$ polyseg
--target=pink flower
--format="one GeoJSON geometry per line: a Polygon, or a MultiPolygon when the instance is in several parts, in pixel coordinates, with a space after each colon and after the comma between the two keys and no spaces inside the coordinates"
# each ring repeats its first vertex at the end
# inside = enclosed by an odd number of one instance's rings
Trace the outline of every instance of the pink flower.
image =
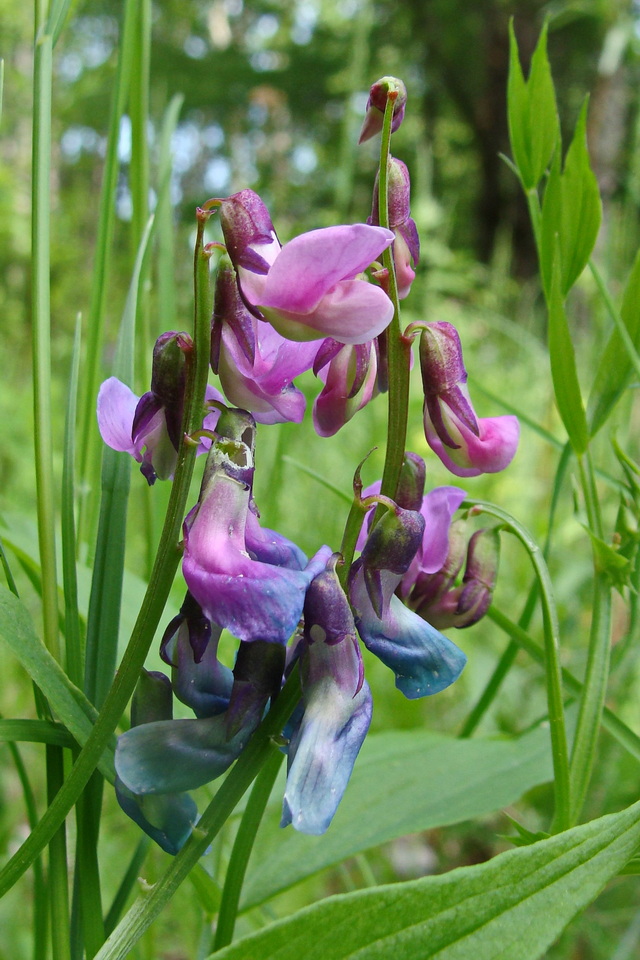
{"type": "Polygon", "coordinates": [[[394,233],[383,228],[362,224],[329,227],[302,234],[283,246],[279,243],[265,206],[253,191],[245,190],[221,202],[220,216],[227,249],[236,269],[243,299],[256,315],[267,319],[282,336],[295,341],[307,341],[331,337],[342,343],[358,344],[373,339],[387,327],[393,317],[393,305],[383,290],[359,276],[393,241],[394,233]]]}
{"type": "Polygon", "coordinates": [[[305,397],[293,382],[294,378],[311,367],[318,350],[317,342],[298,344],[284,338],[268,323],[252,316],[241,298],[232,266],[228,258],[223,258],[218,267],[212,324],[211,364],[213,371],[219,375],[223,391],[230,403],[252,413],[256,421],[261,423],[300,422],[303,418],[306,404],[305,397]]]}
{"type": "Polygon", "coordinates": [[[492,418],[477,418],[466,386],[467,374],[464,366],[459,336],[455,328],[447,322],[429,323],[423,331],[420,343],[420,359],[424,391],[424,428],[428,444],[450,471],[457,476],[466,477],[501,471],[509,464],[515,455],[519,438],[519,424],[516,416],[503,416],[492,418]]]}

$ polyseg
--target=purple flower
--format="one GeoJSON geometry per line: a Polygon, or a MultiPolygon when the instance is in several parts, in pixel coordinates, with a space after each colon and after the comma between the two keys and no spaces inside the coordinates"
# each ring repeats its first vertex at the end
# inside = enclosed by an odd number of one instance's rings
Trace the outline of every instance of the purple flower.
{"type": "MultiPolygon", "coordinates": [[[[112,449],[132,455],[141,465],[141,471],[151,486],[157,478],[164,479],[172,478],[181,440],[181,429],[184,395],[184,357],[192,348],[191,338],[184,334],[166,333],[155,344],[151,390],[139,398],[123,383],[115,377],[108,378],[100,387],[97,403],[98,426],[103,440],[112,449]]],[[[203,427],[211,431],[215,428],[219,414],[215,411],[203,417],[203,427]]],[[[218,391],[208,385],[205,399],[223,401],[218,391]]],[[[211,442],[205,437],[198,448],[198,453],[206,452],[211,442]]]]}
{"type": "Polygon", "coordinates": [[[424,391],[424,425],[427,442],[448,469],[457,476],[468,477],[500,471],[510,463],[516,451],[519,437],[519,425],[516,416],[504,416],[480,419],[476,417],[466,384],[467,376],[463,361],[460,340],[456,329],[446,321],[428,324],[423,330],[420,342],[420,359],[424,391]]]}
{"type": "Polygon", "coordinates": [[[208,458],[199,502],[185,519],[183,573],[189,589],[208,619],[246,641],[259,640],[284,644],[295,630],[301,615],[306,589],[315,575],[324,565],[330,548],[322,548],[309,563],[294,544],[277,534],[260,528],[252,508],[253,457],[249,446],[242,441],[224,439],[212,445],[208,458]]]}
{"type": "Polygon", "coordinates": [[[176,697],[191,708],[198,718],[213,716],[227,709],[233,682],[232,671],[217,660],[217,653],[221,630],[217,625],[212,626],[193,597],[188,592],[179,615],[172,620],[165,631],[160,646],[160,654],[163,660],[172,667],[172,686],[176,697]]]}
{"type": "Polygon", "coordinates": [[[300,235],[281,247],[265,206],[253,191],[245,190],[221,202],[220,216],[227,249],[236,269],[242,297],[256,315],[266,318],[283,337],[296,341],[308,341],[331,337],[343,343],[363,343],[374,338],[387,327],[393,317],[393,305],[382,289],[358,276],[392,243],[393,233],[382,228],[361,224],[323,228],[300,235]]]}
{"type": "Polygon", "coordinates": [[[359,143],[363,143],[374,136],[382,130],[384,114],[388,97],[390,93],[395,95],[391,131],[395,132],[399,127],[404,117],[407,95],[406,87],[402,81],[394,77],[383,77],[371,86],[366,108],[365,120],[359,138],[359,143]]]}
{"type": "Polygon", "coordinates": [[[377,394],[377,353],[375,341],[354,345],[344,345],[332,339],[326,339],[318,351],[313,370],[326,385],[316,399],[313,410],[313,421],[317,433],[324,437],[332,436],[377,394]]]}
{"type": "Polygon", "coordinates": [[[370,533],[361,556],[352,566],[350,577],[350,597],[359,634],[368,649],[381,659],[396,674],[396,686],[410,699],[440,692],[456,680],[466,663],[466,657],[451,641],[405,606],[395,592],[422,542],[425,526],[424,518],[417,512],[396,508],[395,512],[387,511],[370,533]]]}
{"type": "Polygon", "coordinates": [[[211,363],[213,371],[219,375],[223,391],[230,403],[251,412],[258,423],[272,423],[288,421],[300,422],[304,415],[306,402],[303,394],[293,384],[293,378],[312,367],[318,348],[317,343],[296,344],[280,335],[269,323],[255,318],[248,310],[239,293],[234,270],[229,258],[222,258],[218,266],[212,325],[211,363]]]}
{"type": "Polygon", "coordinates": [[[354,763],[370,724],[372,701],[368,686],[363,679],[362,664],[352,613],[335,571],[335,556],[314,580],[308,590],[304,608],[304,635],[298,646],[303,694],[301,715],[296,719],[288,748],[288,767],[281,826],[292,824],[296,830],[309,834],[322,834],[328,828],[346,788],[354,763]]]}
{"type": "MultiPolygon", "coordinates": [[[[415,275],[414,267],[419,263],[420,244],[416,225],[410,214],[410,181],[408,169],[402,161],[390,156],[388,172],[388,204],[389,226],[394,233],[393,252],[398,295],[401,300],[409,294],[415,275]]],[[[375,225],[379,225],[379,174],[375,182],[371,215],[367,222],[375,225]]]]}
{"type": "Polygon", "coordinates": [[[467,543],[464,520],[451,525],[448,554],[441,568],[433,572],[419,571],[412,581],[408,573],[403,582],[403,590],[406,594],[406,603],[421,616],[437,627],[445,629],[449,627],[463,628],[473,625],[484,616],[491,602],[498,572],[500,540],[497,528],[483,529],[475,532],[467,543]],[[457,587],[455,581],[467,555],[462,583],[457,587]]]}

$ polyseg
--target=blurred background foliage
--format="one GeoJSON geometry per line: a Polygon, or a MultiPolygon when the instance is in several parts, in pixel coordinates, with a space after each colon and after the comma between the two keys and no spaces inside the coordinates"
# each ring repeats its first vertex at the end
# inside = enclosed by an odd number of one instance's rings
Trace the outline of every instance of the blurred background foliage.
{"type": "MultiPolygon", "coordinates": [[[[549,51],[566,145],[584,97],[590,91],[588,143],[604,201],[604,220],[595,256],[616,295],[640,242],[640,120],[637,92],[640,75],[640,5],[629,0],[401,0],[159,0],[153,4],[148,113],[149,209],[158,201],[163,119],[173,97],[181,96],[169,188],[174,255],[151,257],[147,295],[151,336],[165,329],[189,329],[192,313],[192,257],[195,207],[206,199],[250,187],[264,196],[282,241],[313,227],[367,219],[377,162],[377,141],[356,147],[370,83],[386,73],[403,77],[409,92],[408,116],[393,140],[393,152],[410,166],[413,212],[422,240],[422,261],[402,319],[450,320],[459,327],[478,414],[500,414],[500,403],[511,404],[555,438],[555,445],[525,423],[519,455],[507,472],[462,483],[473,497],[491,499],[520,518],[542,542],[547,528],[551,487],[564,434],[552,405],[544,313],[531,230],[521,188],[499,154],[509,154],[506,112],[509,19],[513,17],[525,69],[545,18],[549,19],[549,51]]],[[[123,4],[114,0],[76,2],[55,51],[52,204],[52,308],[56,449],[60,450],[75,317],[89,315],[99,202],[123,4]]],[[[16,537],[15,515],[33,516],[34,488],[31,434],[29,260],[32,10],[19,0],[3,0],[2,47],[6,62],[0,173],[0,306],[3,370],[0,392],[0,507],[16,537]]],[[[345,505],[283,456],[311,467],[348,493],[355,465],[386,431],[384,399],[378,399],[328,442],[293,424],[261,432],[256,483],[264,519],[312,552],[322,540],[338,547],[345,505]]],[[[430,725],[451,732],[458,730],[507,643],[490,621],[455,636],[471,660],[462,681],[436,700],[409,704],[393,688],[384,669],[369,657],[366,668],[375,691],[374,727],[430,725]]],[[[569,478],[560,501],[551,569],[560,605],[565,662],[580,676],[590,613],[590,558],[584,532],[577,521],[569,478]]],[[[127,115],[121,123],[115,233],[109,273],[104,371],[107,375],[140,234],[140,212],[133,209],[131,183],[132,127],[127,115]]],[[[612,888],[549,957],[613,960],[610,946],[627,929],[632,952],[640,941],[640,925],[628,880],[612,888]]],[[[521,654],[482,729],[498,734],[520,731],[545,713],[542,674],[521,654]]],[[[418,841],[432,871],[486,858],[505,846],[495,836],[511,829],[498,815],[485,823],[444,830],[418,841]]],[[[588,386],[609,327],[590,276],[585,275],[572,295],[570,316],[584,388],[588,386]]],[[[637,798],[637,768],[605,737],[606,760],[598,768],[587,815],[596,816],[637,798]]],[[[498,605],[517,620],[530,582],[528,560],[504,537],[498,605]]],[[[147,491],[135,471],[129,567],[138,574],[145,550],[136,525],[141,501],[159,513],[167,490],[147,491]]],[[[637,701],[628,694],[638,679],[637,658],[626,657],[614,679],[611,703],[631,725],[639,720],[637,701]]],[[[638,412],[629,398],[613,419],[624,448],[638,435],[638,412]]],[[[543,826],[549,807],[548,790],[538,789],[521,817],[533,831],[543,826]]],[[[393,847],[372,863],[379,881],[402,875],[394,860],[412,858],[393,847]]],[[[425,455],[418,384],[414,383],[409,446],[425,455]]],[[[349,888],[362,865],[352,864],[315,885],[323,893],[349,888]]],[[[114,849],[133,842],[135,828],[109,807],[106,824],[118,836],[114,849]]],[[[452,481],[444,469],[429,456],[429,486],[452,481]]],[[[365,469],[365,483],[379,476],[383,453],[376,452],[365,469]]],[[[0,707],[6,716],[20,709],[9,690],[0,707]]],[[[613,639],[624,636],[628,623],[621,607],[613,639]]],[[[613,492],[606,507],[612,527],[618,502],[613,492]]],[[[607,437],[601,436],[601,463],[611,459],[607,437]]],[[[26,529],[23,542],[36,550],[33,530],[26,529]]],[[[26,956],[17,933],[12,956],[26,956]]],[[[304,383],[311,397],[317,388],[311,376],[304,383]]],[[[137,392],[147,389],[141,364],[137,392]]],[[[614,960],[637,955],[620,949],[614,960]]]]}

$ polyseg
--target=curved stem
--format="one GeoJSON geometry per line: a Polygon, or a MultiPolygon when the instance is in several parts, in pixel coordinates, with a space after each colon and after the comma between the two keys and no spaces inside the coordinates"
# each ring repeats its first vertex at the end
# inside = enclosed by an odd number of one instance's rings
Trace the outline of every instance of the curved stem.
{"type": "Polygon", "coordinates": [[[541,550],[527,530],[506,512],[492,504],[468,499],[462,505],[471,508],[473,513],[486,513],[502,521],[507,529],[519,539],[529,554],[539,583],[543,617],[546,685],[554,774],[555,812],[552,831],[559,832],[569,827],[571,806],[568,752],[562,692],[562,678],[558,653],[558,619],[550,576],[541,550]]]}
{"type": "Polygon", "coordinates": [[[271,752],[256,779],[242,817],[234,843],[224,883],[214,944],[214,952],[230,943],[233,937],[242,887],[248,863],[259,827],[284,756],[278,747],[272,745],[271,752]]]}

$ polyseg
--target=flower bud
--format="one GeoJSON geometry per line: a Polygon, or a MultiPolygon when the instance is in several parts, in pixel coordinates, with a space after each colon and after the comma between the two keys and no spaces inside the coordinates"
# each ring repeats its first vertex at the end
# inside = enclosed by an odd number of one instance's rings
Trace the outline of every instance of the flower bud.
{"type": "Polygon", "coordinates": [[[457,627],[470,626],[483,617],[490,605],[497,577],[499,562],[500,542],[499,527],[478,530],[470,539],[462,588],[456,609],[457,627]]]}
{"type": "MultiPolygon", "coordinates": [[[[388,208],[389,226],[395,235],[393,250],[396,278],[399,298],[403,299],[408,295],[415,276],[414,267],[419,263],[420,244],[416,225],[410,214],[410,179],[408,170],[405,163],[390,156],[388,168],[388,208]]],[[[375,181],[371,214],[367,222],[376,226],[380,223],[379,210],[379,173],[375,181]]]]}
{"type": "Polygon", "coordinates": [[[427,442],[449,470],[456,475],[464,477],[500,471],[510,463],[517,449],[519,426],[516,416],[477,419],[466,384],[467,376],[463,361],[460,340],[457,332],[451,324],[445,322],[429,323],[423,330],[420,342],[420,360],[424,391],[424,425],[427,442]]]}
{"type": "Polygon", "coordinates": [[[280,246],[268,211],[260,196],[250,189],[245,189],[221,201],[219,208],[220,221],[228,253],[236,269],[241,267],[259,274],[267,274],[273,258],[279,252],[280,246]]]}
{"type": "Polygon", "coordinates": [[[391,131],[395,132],[401,124],[404,117],[407,95],[406,87],[402,81],[393,77],[383,77],[371,86],[367,103],[365,118],[358,142],[362,143],[374,136],[382,130],[384,113],[389,95],[394,96],[395,101],[393,111],[391,131]]]}

